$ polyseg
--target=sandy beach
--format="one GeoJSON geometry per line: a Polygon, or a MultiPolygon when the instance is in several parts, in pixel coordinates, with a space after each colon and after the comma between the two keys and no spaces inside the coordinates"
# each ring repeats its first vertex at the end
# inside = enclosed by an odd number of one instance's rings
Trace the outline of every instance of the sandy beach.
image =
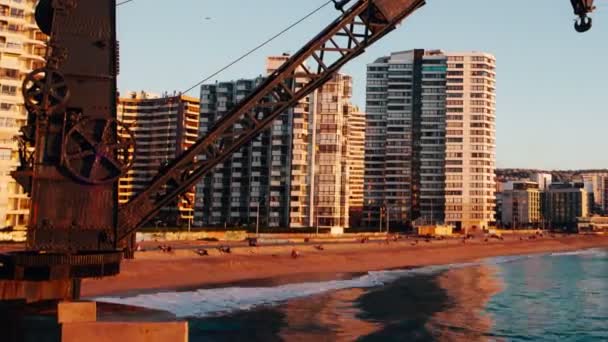
{"type": "Polygon", "coordinates": [[[286,277],[297,281],[306,280],[323,275],[330,276],[339,273],[352,273],[472,261],[488,257],[569,251],[599,247],[608,247],[608,236],[575,235],[571,236],[546,236],[535,239],[518,236],[508,236],[503,241],[476,239],[463,243],[461,239],[437,240],[429,241],[411,238],[389,243],[377,242],[325,245],[323,250],[316,249],[314,243],[307,246],[234,247],[231,254],[221,253],[214,249],[209,249],[209,256],[198,256],[194,250],[179,249],[169,253],[154,250],[137,253],[135,260],[125,260],[122,265],[121,275],[104,279],[92,279],[83,281],[82,296],[88,297],[131,294],[145,292],[175,290],[199,287],[208,287],[231,283],[281,277],[286,277]],[[295,247],[301,256],[295,259],[290,255],[295,247]]]}

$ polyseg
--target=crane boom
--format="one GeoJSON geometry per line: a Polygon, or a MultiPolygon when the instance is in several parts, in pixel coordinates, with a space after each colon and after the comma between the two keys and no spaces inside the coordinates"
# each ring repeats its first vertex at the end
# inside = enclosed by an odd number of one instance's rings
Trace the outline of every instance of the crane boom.
{"type": "Polygon", "coordinates": [[[346,10],[342,8],[348,1],[334,1],[337,8],[343,10],[343,14],[311,40],[220,120],[214,126],[205,137],[199,140],[181,155],[161,170],[146,189],[120,208],[118,214],[118,241],[123,240],[153,217],[162,207],[169,204],[195,185],[203,176],[267,128],[279,115],[295,105],[302,99],[325,84],[340,68],[353,59],[363,53],[365,49],[396,28],[399,23],[425,4],[425,0],[359,0],[346,10]]]}

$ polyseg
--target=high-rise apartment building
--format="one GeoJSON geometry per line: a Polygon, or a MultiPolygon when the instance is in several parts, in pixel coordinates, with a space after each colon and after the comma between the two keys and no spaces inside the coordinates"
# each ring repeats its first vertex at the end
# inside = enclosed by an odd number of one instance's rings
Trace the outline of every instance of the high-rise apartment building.
{"type": "Polygon", "coordinates": [[[495,219],[495,184],[496,154],[495,95],[496,85],[495,58],[490,54],[474,52],[468,53],[447,53],[448,64],[446,94],[446,198],[445,222],[463,229],[486,229],[495,219]]]}
{"type": "MultiPolygon", "coordinates": [[[[259,219],[260,225],[274,227],[288,227],[290,222],[290,215],[299,218],[300,212],[309,212],[305,201],[298,202],[297,211],[290,212],[291,186],[292,181],[304,184],[298,190],[306,193],[307,186],[305,181],[308,176],[306,165],[300,165],[300,154],[308,152],[307,138],[308,116],[309,105],[306,100],[279,116],[273,123],[271,127],[219,165],[198,184],[197,190],[195,225],[241,225],[250,224],[259,219]]],[[[239,102],[253,91],[265,78],[261,76],[251,80],[240,80],[232,82],[222,82],[201,87],[200,137],[205,136],[217,121],[223,117],[239,102]]],[[[288,56],[277,56],[267,58],[266,73],[270,74],[284,63],[288,56]]]]}
{"type": "MultiPolygon", "coordinates": [[[[198,136],[199,114],[199,100],[183,95],[154,95],[143,92],[132,92],[118,100],[117,118],[134,132],[136,146],[136,155],[132,169],[123,177],[119,181],[119,203],[125,203],[135,195],[146,188],[149,183],[159,172],[167,164],[196,142],[198,136]]],[[[165,225],[172,226],[193,224],[195,199],[194,188],[170,206],[163,208],[155,220],[165,225]]]]}
{"type": "Polygon", "coordinates": [[[365,127],[366,129],[365,113],[360,111],[358,107],[354,107],[350,111],[347,124],[348,130],[349,162],[349,211],[350,227],[356,227],[361,226],[364,200],[365,148],[365,127]]]}
{"type": "Polygon", "coordinates": [[[348,143],[349,131],[349,118],[353,107],[350,102],[352,94],[352,77],[341,74],[337,74],[313,95],[312,136],[312,144],[315,149],[310,157],[314,163],[311,169],[313,173],[313,188],[311,192],[314,201],[312,206],[313,210],[309,217],[316,219],[314,225],[336,229],[340,229],[349,226],[350,202],[350,151],[348,143]]]}
{"type": "Polygon", "coordinates": [[[445,104],[447,61],[446,56],[438,52],[425,52],[423,49],[394,53],[387,57],[383,57],[368,65],[367,88],[364,211],[364,225],[378,225],[382,219],[380,212],[387,213],[394,224],[399,224],[420,219],[430,222],[443,221],[445,138],[445,104]]]}
{"type": "Polygon", "coordinates": [[[495,184],[494,176],[495,160],[494,57],[483,53],[447,53],[437,50],[410,50],[383,57],[368,65],[367,90],[365,170],[365,195],[364,224],[375,225],[387,217],[394,224],[402,225],[409,221],[424,223],[446,222],[462,229],[485,228],[494,220],[495,184]]]}
{"type": "Polygon", "coordinates": [[[27,112],[24,108],[21,87],[23,79],[30,71],[44,66],[47,37],[38,30],[34,18],[34,10],[37,0],[5,0],[0,3],[0,213],[1,227],[12,227],[24,230],[29,218],[29,201],[28,197],[10,175],[18,164],[17,142],[12,138],[19,134],[20,127],[25,125],[27,112]]]}
{"type": "MultiPolygon", "coordinates": [[[[272,154],[269,148],[272,135],[271,129],[266,131],[238,151],[208,174],[204,178],[196,187],[196,199],[195,226],[228,224],[233,225],[243,224],[255,221],[257,216],[268,218],[268,203],[270,186],[269,179],[272,154]]],[[[240,80],[233,82],[224,82],[201,86],[201,99],[199,137],[205,136],[217,121],[221,119],[232,107],[250,93],[264,79],[260,77],[252,80],[240,80]]]]}
{"type": "MultiPolygon", "coordinates": [[[[349,176],[350,170],[348,136],[357,130],[348,126],[351,109],[352,78],[345,75],[336,75],[334,79],[302,101],[294,108],[281,115],[268,130],[234,154],[205,178],[197,187],[197,202],[196,225],[251,225],[259,220],[261,226],[298,228],[317,226],[339,229],[349,226],[349,176]]],[[[237,103],[250,93],[264,79],[260,77],[252,80],[241,80],[201,86],[201,101],[200,132],[203,137],[218,119],[222,117],[237,103]]],[[[266,73],[272,73],[287,60],[288,56],[278,56],[267,59],[266,73]]]]}

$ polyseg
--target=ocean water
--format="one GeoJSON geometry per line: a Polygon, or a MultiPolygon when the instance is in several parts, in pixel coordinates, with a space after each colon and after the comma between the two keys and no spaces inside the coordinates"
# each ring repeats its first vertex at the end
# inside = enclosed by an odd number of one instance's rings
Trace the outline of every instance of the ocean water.
{"type": "Polygon", "coordinates": [[[189,320],[190,341],[555,341],[608,341],[608,250],[593,249],[577,252],[494,258],[474,262],[401,270],[375,272],[332,280],[301,282],[290,284],[273,283],[150,294],[121,298],[98,298],[98,300],[167,310],[182,318],[189,320]]]}

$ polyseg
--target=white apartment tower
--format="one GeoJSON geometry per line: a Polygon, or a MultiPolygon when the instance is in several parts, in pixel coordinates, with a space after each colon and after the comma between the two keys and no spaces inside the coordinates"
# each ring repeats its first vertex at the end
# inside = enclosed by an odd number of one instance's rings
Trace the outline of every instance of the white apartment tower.
{"type": "Polygon", "coordinates": [[[494,56],[486,53],[470,52],[466,53],[447,53],[448,63],[448,70],[446,86],[446,164],[445,175],[446,179],[445,216],[446,222],[464,230],[477,229],[486,229],[495,219],[495,192],[496,146],[495,103],[496,77],[494,56]]]}
{"type": "Polygon", "coordinates": [[[447,53],[437,50],[413,50],[394,53],[387,57],[383,57],[368,65],[366,124],[364,224],[377,225],[380,220],[388,220],[398,227],[409,222],[424,224],[444,222],[463,229],[486,228],[494,219],[495,186],[494,177],[495,164],[494,57],[483,53],[447,53]]]}
{"type": "Polygon", "coordinates": [[[37,1],[33,0],[5,0],[0,2],[0,218],[1,222],[0,227],[12,227],[24,230],[29,218],[29,201],[28,197],[10,175],[18,164],[17,142],[12,138],[18,135],[20,127],[25,125],[27,113],[24,107],[21,89],[22,81],[30,71],[44,66],[47,37],[38,30],[34,19],[34,11],[37,1]]]}

